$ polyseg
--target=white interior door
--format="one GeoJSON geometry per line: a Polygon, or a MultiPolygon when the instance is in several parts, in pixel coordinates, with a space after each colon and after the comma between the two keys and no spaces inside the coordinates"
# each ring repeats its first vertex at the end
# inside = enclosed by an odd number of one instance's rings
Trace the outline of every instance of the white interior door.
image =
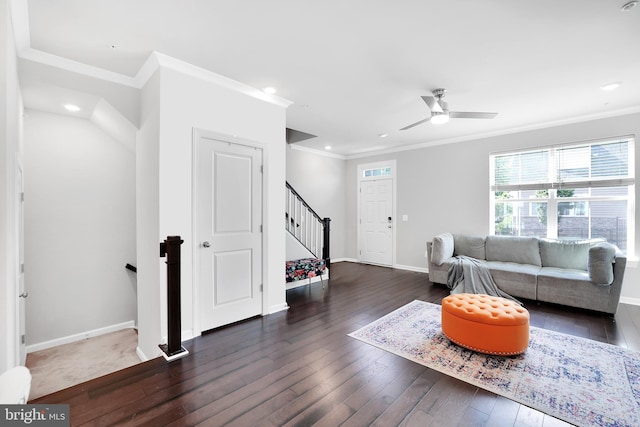
{"type": "Polygon", "coordinates": [[[386,179],[366,180],[360,181],[360,262],[384,265],[392,265],[393,251],[393,181],[390,177],[386,179]]]}
{"type": "Polygon", "coordinates": [[[199,239],[199,303],[201,330],[204,331],[258,315],[262,312],[262,170],[263,154],[260,148],[226,142],[200,136],[198,143],[197,196],[197,232],[199,239]]]}

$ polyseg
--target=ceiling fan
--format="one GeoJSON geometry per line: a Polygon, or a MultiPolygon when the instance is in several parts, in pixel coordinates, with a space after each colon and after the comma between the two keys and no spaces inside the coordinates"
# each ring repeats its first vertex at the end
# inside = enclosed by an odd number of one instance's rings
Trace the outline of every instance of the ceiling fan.
{"type": "Polygon", "coordinates": [[[430,121],[435,124],[439,124],[446,123],[451,118],[465,118],[488,119],[492,119],[499,113],[479,112],[463,112],[449,111],[448,107],[448,103],[443,100],[446,90],[447,89],[440,88],[433,90],[433,96],[423,96],[421,97],[428,106],[431,111],[431,116],[405,127],[399,130],[406,130],[426,122],[430,121]]]}

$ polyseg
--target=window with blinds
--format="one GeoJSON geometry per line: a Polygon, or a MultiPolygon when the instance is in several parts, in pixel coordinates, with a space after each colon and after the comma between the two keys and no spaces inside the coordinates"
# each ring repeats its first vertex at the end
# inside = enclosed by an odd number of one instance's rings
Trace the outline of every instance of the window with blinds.
{"type": "Polygon", "coordinates": [[[580,240],[590,238],[605,238],[625,251],[629,244],[634,216],[634,137],[622,137],[612,139],[494,154],[490,155],[491,173],[491,198],[492,227],[495,234],[545,237],[569,240],[580,240]]]}

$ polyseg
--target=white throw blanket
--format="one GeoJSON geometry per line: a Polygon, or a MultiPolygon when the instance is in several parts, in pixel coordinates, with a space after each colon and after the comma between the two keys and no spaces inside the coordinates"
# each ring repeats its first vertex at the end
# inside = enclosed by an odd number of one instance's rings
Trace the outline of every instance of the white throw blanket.
{"type": "Polygon", "coordinates": [[[451,294],[467,293],[478,294],[484,294],[506,298],[514,301],[522,305],[520,301],[509,295],[498,288],[487,267],[480,261],[474,258],[458,255],[448,271],[447,285],[451,290],[451,294]]]}

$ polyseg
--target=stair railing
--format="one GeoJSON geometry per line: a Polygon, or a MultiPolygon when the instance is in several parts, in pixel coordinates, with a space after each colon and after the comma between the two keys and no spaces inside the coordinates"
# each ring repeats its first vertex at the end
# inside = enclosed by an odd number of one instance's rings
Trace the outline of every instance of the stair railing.
{"type": "Polygon", "coordinates": [[[328,267],[330,263],[330,218],[322,218],[310,207],[293,187],[286,181],[286,187],[285,228],[292,235],[317,258],[325,259],[328,267]]]}

